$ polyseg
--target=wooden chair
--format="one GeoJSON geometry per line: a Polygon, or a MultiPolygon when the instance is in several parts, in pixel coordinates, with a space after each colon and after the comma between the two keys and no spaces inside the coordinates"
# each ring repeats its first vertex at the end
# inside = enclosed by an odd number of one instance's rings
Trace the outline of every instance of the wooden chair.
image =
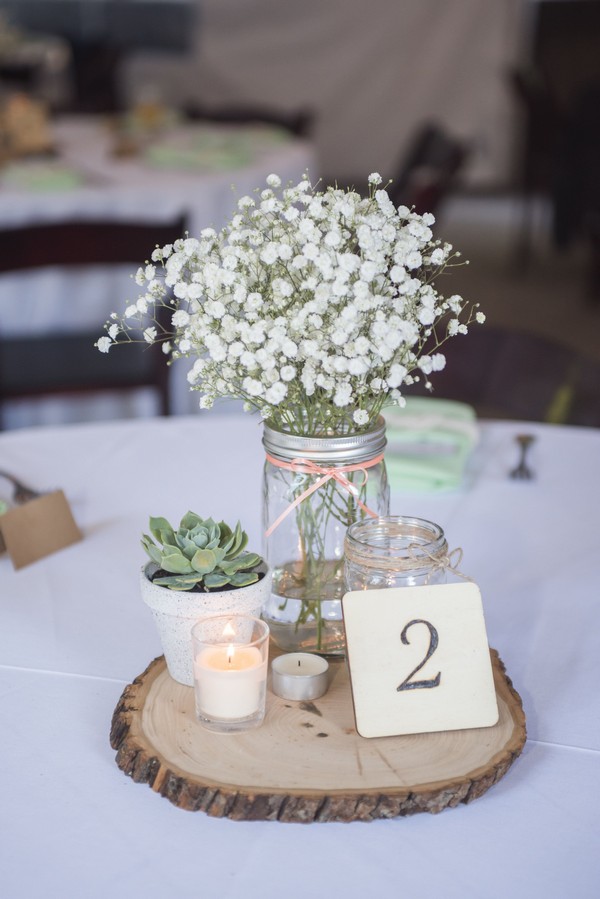
{"type": "Polygon", "coordinates": [[[516,149],[516,181],[521,203],[521,219],[515,242],[515,263],[518,270],[526,270],[532,258],[534,225],[534,202],[537,197],[549,197],[552,193],[555,177],[557,147],[562,125],[561,111],[548,83],[541,72],[531,66],[511,69],[508,73],[508,83],[517,108],[520,113],[520,129],[516,149]]]}
{"type": "MultiPolygon", "coordinates": [[[[445,370],[433,378],[434,396],[470,403],[481,417],[539,421],[550,423],[600,427],[600,363],[556,341],[526,333],[486,325],[470,326],[468,335],[454,337],[442,349],[447,361],[445,370]]],[[[427,395],[422,383],[407,389],[407,394],[427,395]]]]}
{"type": "Polygon", "coordinates": [[[455,184],[458,175],[468,156],[469,150],[466,145],[450,136],[440,126],[433,124],[427,124],[420,129],[402,160],[389,192],[390,197],[396,206],[403,204],[421,214],[428,212],[435,212],[444,198],[455,184]]]}
{"type": "Polygon", "coordinates": [[[235,106],[213,107],[197,104],[191,104],[185,110],[186,115],[191,121],[227,124],[263,124],[281,127],[293,135],[300,138],[309,137],[312,132],[314,121],[313,113],[305,109],[287,113],[269,108],[258,106],[235,106]]]}
{"type": "MultiPolygon", "coordinates": [[[[109,356],[100,353],[93,343],[102,335],[102,323],[93,331],[26,335],[14,337],[2,336],[0,323],[0,407],[5,400],[65,394],[76,394],[106,391],[128,391],[144,387],[154,388],[158,394],[161,414],[169,414],[168,369],[160,345],[135,344],[113,349],[109,356]]],[[[132,264],[132,268],[149,258],[154,247],[171,243],[185,234],[186,220],[182,217],[170,223],[73,221],[0,230],[0,273],[31,270],[49,266],[71,267],[132,264]]],[[[73,296],[72,303],[85,302],[84,298],[73,296]]],[[[115,297],[115,308],[119,308],[119,298],[115,297]]]]}

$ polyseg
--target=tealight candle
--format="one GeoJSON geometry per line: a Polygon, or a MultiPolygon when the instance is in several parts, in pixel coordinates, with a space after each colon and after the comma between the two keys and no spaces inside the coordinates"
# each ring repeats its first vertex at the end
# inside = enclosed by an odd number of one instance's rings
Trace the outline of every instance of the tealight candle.
{"type": "Polygon", "coordinates": [[[298,701],[303,700],[312,700],[320,697],[327,691],[329,664],[323,657],[313,654],[296,652],[285,654],[274,658],[271,665],[272,677],[272,689],[274,693],[282,698],[298,701]]]}
{"type": "Polygon", "coordinates": [[[194,650],[194,680],[197,718],[208,729],[222,733],[238,732],[260,725],[264,719],[268,654],[269,627],[257,618],[239,615],[209,618],[197,623],[192,630],[192,639],[194,650]]]}

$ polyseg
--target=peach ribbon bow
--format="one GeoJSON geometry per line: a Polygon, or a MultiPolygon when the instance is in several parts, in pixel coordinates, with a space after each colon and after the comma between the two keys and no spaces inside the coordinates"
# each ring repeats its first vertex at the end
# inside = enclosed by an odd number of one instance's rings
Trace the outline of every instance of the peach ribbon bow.
{"type": "Polygon", "coordinates": [[[308,459],[298,458],[286,463],[266,453],[267,461],[280,468],[299,473],[317,475],[318,479],[289,505],[270,526],[266,532],[266,537],[270,536],[291,511],[299,505],[308,497],[332,478],[356,498],[356,502],[364,512],[374,518],[379,516],[368,508],[358,497],[360,488],[364,486],[368,478],[367,469],[373,467],[381,462],[384,457],[383,453],[375,457],[359,464],[339,466],[320,466],[308,459]],[[360,470],[365,477],[358,488],[344,474],[360,470]]]}

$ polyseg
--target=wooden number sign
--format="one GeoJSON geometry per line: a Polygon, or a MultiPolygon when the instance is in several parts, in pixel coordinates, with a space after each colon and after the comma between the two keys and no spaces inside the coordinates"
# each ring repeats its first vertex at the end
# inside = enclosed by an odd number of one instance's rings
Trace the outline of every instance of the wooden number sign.
{"type": "Polygon", "coordinates": [[[466,582],[455,584],[347,592],[342,601],[349,668],[357,731],[362,737],[379,737],[493,726],[499,718],[480,592],[475,584],[466,582]]]}

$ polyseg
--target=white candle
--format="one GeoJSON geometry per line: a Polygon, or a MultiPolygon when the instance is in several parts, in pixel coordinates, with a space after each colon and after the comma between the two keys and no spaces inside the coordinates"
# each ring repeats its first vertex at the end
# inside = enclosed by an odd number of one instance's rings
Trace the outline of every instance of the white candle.
{"type": "Polygon", "coordinates": [[[290,653],[276,657],[272,662],[272,686],[273,692],[280,697],[297,701],[316,699],[323,695],[328,687],[328,663],[322,656],[306,653],[290,653]]]}
{"type": "Polygon", "coordinates": [[[219,645],[205,647],[196,657],[195,661],[198,713],[207,717],[225,720],[241,719],[255,714],[260,709],[267,673],[267,660],[258,648],[252,646],[234,645],[227,646],[219,645]]]}

